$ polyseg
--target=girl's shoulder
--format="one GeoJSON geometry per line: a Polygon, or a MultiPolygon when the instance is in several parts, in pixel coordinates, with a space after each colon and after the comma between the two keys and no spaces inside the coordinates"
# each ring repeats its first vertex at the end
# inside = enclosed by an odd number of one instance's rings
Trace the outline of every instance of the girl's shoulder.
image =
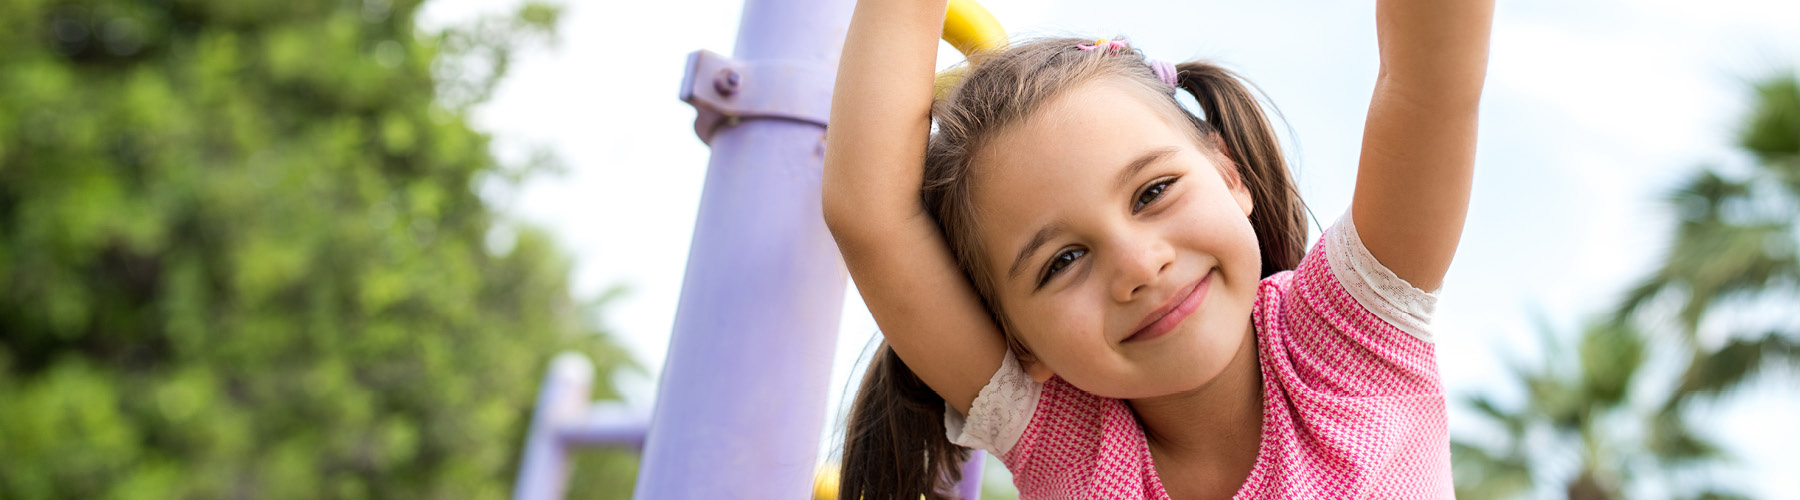
{"type": "Polygon", "coordinates": [[[957,445],[986,450],[1015,470],[1038,457],[1066,456],[1079,457],[1095,455],[1101,442],[1117,440],[1119,433],[1141,432],[1128,406],[1121,400],[1097,396],[1077,388],[1056,376],[1043,383],[1035,381],[1022,369],[1015,355],[1008,351],[1000,369],[980,392],[966,417],[951,408],[946,410],[945,425],[947,437],[957,445]]]}
{"type": "Polygon", "coordinates": [[[1008,349],[1000,367],[985,386],[981,388],[966,417],[952,407],[945,406],[945,432],[952,443],[966,447],[986,450],[998,457],[1005,458],[1022,436],[1037,407],[1046,385],[1033,380],[1023,369],[1015,354],[1008,349]]]}
{"type": "Polygon", "coordinates": [[[1303,374],[1319,380],[1299,380],[1307,385],[1346,395],[1406,394],[1440,391],[1434,355],[1434,334],[1430,324],[1439,293],[1419,290],[1400,278],[1371,255],[1356,232],[1348,210],[1315,243],[1296,269],[1268,277],[1261,283],[1253,316],[1266,369],[1303,374]],[[1335,366],[1298,366],[1306,364],[1330,364],[1335,366]]]}
{"type": "Polygon", "coordinates": [[[1010,352],[1001,370],[977,398],[965,420],[952,409],[946,411],[946,430],[954,444],[987,450],[1002,461],[1011,472],[1022,498],[1154,498],[1159,488],[1149,450],[1134,414],[1124,401],[1090,394],[1055,376],[1040,384],[1026,375],[1010,352]]]}
{"type": "Polygon", "coordinates": [[[1427,292],[1414,287],[1377,260],[1367,249],[1358,235],[1350,214],[1347,210],[1333,225],[1327,228],[1303,258],[1297,269],[1276,274],[1262,280],[1257,299],[1259,309],[1291,300],[1300,300],[1316,306],[1345,306],[1336,312],[1355,315],[1372,314],[1383,323],[1344,325],[1396,329],[1425,343],[1434,342],[1430,322],[1441,290],[1427,292]]]}

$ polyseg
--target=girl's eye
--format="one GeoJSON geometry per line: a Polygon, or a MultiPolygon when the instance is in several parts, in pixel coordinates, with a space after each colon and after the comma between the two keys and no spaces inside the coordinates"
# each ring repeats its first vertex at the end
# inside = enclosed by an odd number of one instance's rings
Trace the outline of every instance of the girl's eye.
{"type": "Polygon", "coordinates": [[[1085,255],[1086,250],[1080,249],[1068,249],[1054,256],[1047,266],[1043,274],[1038,283],[1038,287],[1042,287],[1053,277],[1061,271],[1074,263],[1075,260],[1085,255]]]}
{"type": "Polygon", "coordinates": [[[1171,185],[1176,182],[1177,178],[1171,178],[1154,183],[1138,194],[1134,201],[1132,210],[1134,214],[1160,198],[1171,185]]]}

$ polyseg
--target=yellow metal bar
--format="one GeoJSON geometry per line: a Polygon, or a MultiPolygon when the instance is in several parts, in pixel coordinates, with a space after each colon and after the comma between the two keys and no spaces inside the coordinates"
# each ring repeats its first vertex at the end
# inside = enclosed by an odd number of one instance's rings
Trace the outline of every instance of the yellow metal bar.
{"type": "Polygon", "coordinates": [[[1008,42],[1005,31],[991,13],[974,0],[950,0],[943,30],[942,38],[956,48],[966,56],[970,56],[977,52],[1003,47],[1008,42]]]}
{"type": "MultiPolygon", "coordinates": [[[[1008,43],[1005,31],[991,13],[974,0],[950,0],[941,39],[949,43],[967,57],[979,52],[1003,47],[1008,43]]],[[[934,98],[941,99],[946,98],[950,90],[961,77],[966,67],[960,66],[936,74],[934,82],[934,98]]]]}

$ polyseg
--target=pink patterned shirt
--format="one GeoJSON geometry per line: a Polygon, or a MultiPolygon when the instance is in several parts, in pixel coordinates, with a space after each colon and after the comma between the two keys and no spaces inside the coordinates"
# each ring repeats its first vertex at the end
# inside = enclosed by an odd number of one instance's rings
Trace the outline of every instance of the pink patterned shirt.
{"type": "MultiPolygon", "coordinates": [[[[1363,246],[1347,213],[1323,236],[1295,270],[1262,279],[1253,313],[1262,377],[1263,408],[1262,439],[1255,466],[1234,498],[1452,498],[1445,400],[1427,324],[1437,295],[1413,288],[1377,262],[1363,246]]],[[[982,389],[966,419],[952,408],[945,415],[950,439],[959,445],[985,449],[1001,459],[1012,473],[1021,499],[1167,499],[1142,430],[1124,401],[1091,395],[1055,377],[1042,384],[1029,379],[1010,352],[989,384],[982,389]]]]}

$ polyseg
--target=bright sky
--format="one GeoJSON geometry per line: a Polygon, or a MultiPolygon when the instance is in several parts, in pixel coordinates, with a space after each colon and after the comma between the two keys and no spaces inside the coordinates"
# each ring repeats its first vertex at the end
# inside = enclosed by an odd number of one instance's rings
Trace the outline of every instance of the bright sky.
{"type": "MultiPolygon", "coordinates": [[[[1466,232],[1436,316],[1443,376],[1455,393],[1494,389],[1504,374],[1502,352],[1533,358],[1535,316],[1565,331],[1606,306],[1662,252],[1668,221],[1659,196],[1697,165],[1747,162],[1730,147],[1749,98],[1745,81],[1800,65],[1800,3],[1778,0],[1502,0],[1498,8],[1482,117],[1476,182],[1466,232]]],[[[702,49],[731,54],[741,4],[731,0],[570,3],[558,46],[525,53],[478,120],[510,158],[523,158],[533,147],[551,150],[569,166],[566,175],[536,179],[511,197],[493,189],[490,197],[518,219],[549,227],[576,258],[578,292],[591,297],[618,283],[632,291],[608,310],[605,318],[651,375],[626,380],[629,402],[648,407],[668,341],[709,151],[692,133],[693,110],[676,99],[687,52],[702,49]]],[[[1260,86],[1282,110],[1299,141],[1291,143],[1304,196],[1326,225],[1348,205],[1361,129],[1377,66],[1372,2],[1269,0],[1249,2],[1103,2],[991,0],[985,4],[1015,34],[1125,35],[1151,56],[1171,60],[1203,58],[1227,64],[1260,86]]],[[[1755,402],[1724,404],[1699,426],[1726,440],[1742,459],[1734,479],[1762,497],[1800,498],[1799,466],[1800,432],[1790,421],[1800,413],[1800,398],[1788,391],[1754,390],[1755,402]]],[[[831,406],[848,390],[854,362],[876,329],[853,290],[845,302],[831,406]]],[[[516,0],[449,0],[432,5],[424,25],[435,26],[514,5],[516,0]]],[[[1465,429],[1469,414],[1453,409],[1452,427],[1465,429]]],[[[954,63],[955,52],[945,50],[939,64],[954,63]]]]}

